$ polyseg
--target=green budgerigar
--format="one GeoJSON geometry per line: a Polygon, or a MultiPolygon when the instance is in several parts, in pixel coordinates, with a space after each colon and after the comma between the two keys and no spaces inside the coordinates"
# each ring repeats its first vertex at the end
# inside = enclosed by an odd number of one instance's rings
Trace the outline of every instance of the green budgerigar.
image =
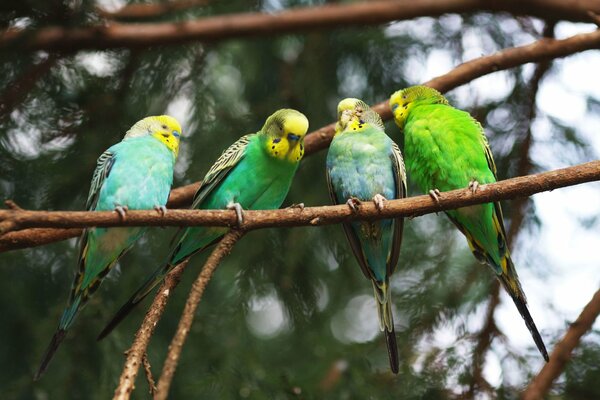
{"type": "MultiPolygon", "coordinates": [[[[124,217],[127,210],[155,209],[164,214],[173,179],[173,168],[178,154],[181,131],[179,123],[172,117],[164,115],[144,118],[128,130],[123,140],[105,151],[99,158],[93,176],[86,206],[88,211],[103,211],[114,210],[124,217]]],[[[129,250],[136,240],[140,238],[146,229],[139,227],[91,228],[84,231],[80,240],[79,262],[67,307],[63,313],[57,329],[44,355],[40,366],[35,376],[36,380],[40,378],[79,311],[98,288],[103,279],[123,254],[129,250]]]]}
{"type": "MultiPolygon", "coordinates": [[[[338,118],[335,135],[328,152],[326,173],[330,196],[335,204],[347,203],[353,210],[363,201],[373,201],[378,209],[383,209],[386,199],[398,199],[406,196],[406,179],[402,157],[399,147],[386,135],[381,117],[361,100],[348,98],[341,101],[338,106],[338,118]]],[[[403,218],[370,221],[355,221],[343,223],[343,228],[352,250],[365,276],[372,281],[381,329],[385,334],[391,370],[394,374],[399,372],[399,362],[392,311],[390,277],[394,271],[398,262],[403,228],[403,218]]]]}
{"type": "MultiPolygon", "coordinates": [[[[390,104],[396,123],[404,133],[405,151],[408,173],[424,192],[429,193],[435,200],[439,200],[440,192],[469,187],[475,193],[479,184],[488,184],[496,181],[496,169],[490,148],[481,125],[468,113],[450,106],[444,96],[434,89],[423,86],[414,86],[395,92],[390,99],[390,104]]],[[[501,208],[499,202],[493,202],[446,211],[446,214],[454,224],[466,237],[471,250],[479,261],[490,266],[514,302],[525,322],[542,356],[548,362],[548,355],[542,339],[527,307],[526,298],[508,249],[501,208]]]]}
{"type": "MultiPolygon", "coordinates": [[[[243,136],[226,150],[209,170],[196,194],[192,205],[192,209],[235,209],[240,224],[243,218],[242,209],[275,209],[280,207],[286,197],[299,164],[304,154],[304,138],[308,129],[308,120],[302,113],[291,109],[281,109],[272,114],[259,132],[243,136]]],[[[182,229],[177,233],[173,241],[174,245],[165,264],[157,269],[121,308],[100,334],[99,339],[105,337],[133,308],[137,304],[178,264],[215,243],[227,232],[228,228],[220,227],[191,227],[182,229]]]]}

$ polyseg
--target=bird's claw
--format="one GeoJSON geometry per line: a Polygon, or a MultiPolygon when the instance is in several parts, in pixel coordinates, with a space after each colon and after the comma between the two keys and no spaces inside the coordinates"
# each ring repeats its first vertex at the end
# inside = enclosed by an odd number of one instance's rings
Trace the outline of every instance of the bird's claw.
{"type": "Polygon", "coordinates": [[[302,211],[303,211],[305,207],[304,203],[297,203],[293,204],[286,208],[292,209],[296,209],[296,208],[301,210],[302,211]]]}
{"type": "Polygon", "coordinates": [[[473,194],[475,194],[475,193],[479,187],[479,182],[476,180],[474,179],[470,181],[469,184],[468,188],[470,189],[473,194]]]}
{"type": "Polygon", "coordinates": [[[361,205],[361,201],[357,198],[356,197],[352,197],[348,199],[346,203],[352,211],[353,212],[357,212],[358,210],[358,208],[357,207],[361,205]]]}
{"type": "Polygon", "coordinates": [[[167,210],[166,206],[162,205],[156,205],[152,208],[155,210],[163,217],[167,214],[167,210]]]}
{"type": "Polygon", "coordinates": [[[385,205],[385,203],[387,200],[384,196],[380,194],[376,194],[372,199],[376,207],[379,211],[382,211],[384,209],[385,205]]]}
{"type": "Polygon", "coordinates": [[[231,203],[225,207],[229,210],[235,210],[236,214],[238,227],[241,227],[243,223],[243,209],[240,203],[235,202],[237,203],[231,203]]]}
{"type": "Polygon", "coordinates": [[[123,222],[126,218],[126,214],[128,211],[128,206],[124,206],[118,205],[114,208],[114,210],[120,217],[123,222]]]}
{"type": "Polygon", "coordinates": [[[437,188],[429,191],[429,195],[438,205],[440,202],[441,192],[437,188]]]}

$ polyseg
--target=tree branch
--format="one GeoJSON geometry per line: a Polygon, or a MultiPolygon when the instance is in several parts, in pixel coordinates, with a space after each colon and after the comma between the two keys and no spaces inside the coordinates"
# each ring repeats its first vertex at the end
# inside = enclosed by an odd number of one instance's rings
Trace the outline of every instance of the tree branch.
{"type": "Polygon", "coordinates": [[[373,25],[396,20],[404,20],[424,16],[438,16],[449,13],[506,12],[516,15],[527,15],[549,20],[567,20],[577,22],[593,22],[590,13],[600,14],[600,2],[593,0],[515,0],[493,1],[469,0],[415,0],[410,2],[390,1],[374,1],[345,4],[336,4],[287,10],[276,14],[260,13],[244,13],[210,17],[191,21],[136,24],[113,24],[74,28],[52,26],[33,31],[12,28],[0,34],[0,48],[11,48],[17,50],[54,50],[75,51],[83,49],[104,49],[124,47],[140,47],[183,43],[191,41],[215,41],[238,37],[264,36],[338,27],[373,25]]]}
{"type": "MultiPolygon", "coordinates": [[[[562,57],[578,52],[600,47],[600,30],[592,33],[579,34],[563,40],[541,39],[529,45],[507,49],[488,56],[481,57],[462,64],[445,74],[428,81],[424,84],[444,92],[450,90],[474,79],[497,71],[507,69],[530,62],[536,62],[551,58],[562,57]]],[[[81,229],[74,229],[69,231],[61,230],[35,230],[31,229],[7,234],[0,237],[0,252],[9,250],[42,245],[81,235],[81,229]]],[[[334,131],[334,122],[316,130],[306,136],[305,142],[306,154],[308,155],[327,147],[331,141],[334,131]]],[[[172,208],[189,206],[199,183],[195,183],[172,190],[167,207],[172,208]]],[[[391,119],[391,112],[386,101],[373,106],[382,116],[384,120],[391,119]]]]}
{"type": "MultiPolygon", "coordinates": [[[[361,203],[358,211],[354,212],[345,205],[310,207],[302,209],[294,208],[271,210],[244,211],[244,221],[240,229],[249,230],[272,227],[313,226],[333,224],[356,219],[379,219],[397,217],[414,217],[430,213],[494,201],[505,200],[583,183],[600,180],[600,159],[575,166],[526,176],[513,178],[480,186],[475,194],[467,188],[442,193],[438,204],[428,195],[386,201],[384,209],[380,211],[370,202],[361,203]]],[[[236,213],[232,210],[171,210],[165,216],[153,210],[129,211],[124,221],[115,211],[48,211],[0,210],[0,229],[46,228],[51,227],[62,228],[99,226],[104,227],[133,226],[237,226],[236,213]]]]}
{"type": "Polygon", "coordinates": [[[571,353],[575,347],[579,344],[581,337],[591,329],[593,324],[600,313],[600,289],[594,295],[591,300],[584,308],[574,323],[572,323],[564,336],[554,347],[554,349],[550,356],[550,361],[544,365],[539,373],[531,382],[522,395],[522,400],[533,400],[542,399],[549,389],[553,382],[562,372],[567,363],[571,357],[571,353]]]}
{"type": "Polygon", "coordinates": [[[234,229],[225,235],[210,255],[198,276],[191,289],[176,332],[169,346],[168,353],[158,382],[155,400],[163,400],[167,399],[169,390],[179,359],[184,344],[193,322],[195,312],[202,297],[205,289],[213,274],[223,258],[229,254],[237,241],[244,235],[244,231],[234,229]]]}
{"type": "Polygon", "coordinates": [[[134,341],[130,349],[126,352],[127,358],[114,395],[113,400],[124,400],[128,399],[135,386],[135,382],[139,368],[143,361],[149,341],[168,301],[169,296],[177,285],[187,262],[183,262],[174,268],[167,276],[160,287],[139,329],[136,334],[134,341]]]}

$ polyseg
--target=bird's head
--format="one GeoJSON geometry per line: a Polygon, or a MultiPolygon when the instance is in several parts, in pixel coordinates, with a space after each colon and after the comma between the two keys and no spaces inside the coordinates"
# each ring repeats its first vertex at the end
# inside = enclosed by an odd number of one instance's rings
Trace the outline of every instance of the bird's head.
{"type": "Polygon", "coordinates": [[[154,137],[162,143],[177,156],[178,154],[179,144],[182,131],[181,126],[175,118],[167,115],[162,115],[160,116],[153,116],[147,117],[139,121],[128,130],[125,136],[125,139],[150,135],[154,137]]]}
{"type": "Polygon", "coordinates": [[[280,109],[270,116],[266,121],[261,131],[265,138],[265,148],[270,155],[281,160],[287,160],[293,163],[299,162],[304,154],[304,146],[303,142],[308,129],[309,123],[307,118],[301,113],[292,109],[280,109]]]}
{"type": "Polygon", "coordinates": [[[371,109],[366,103],[359,99],[353,98],[346,98],[338,103],[337,112],[338,119],[335,128],[335,135],[345,131],[360,131],[365,124],[369,124],[381,130],[384,130],[383,123],[379,114],[371,109]]]}
{"type": "Polygon", "coordinates": [[[393,114],[396,123],[402,130],[410,112],[415,105],[432,104],[449,104],[442,94],[436,90],[432,88],[424,86],[412,86],[396,92],[390,97],[389,104],[393,114]]]}

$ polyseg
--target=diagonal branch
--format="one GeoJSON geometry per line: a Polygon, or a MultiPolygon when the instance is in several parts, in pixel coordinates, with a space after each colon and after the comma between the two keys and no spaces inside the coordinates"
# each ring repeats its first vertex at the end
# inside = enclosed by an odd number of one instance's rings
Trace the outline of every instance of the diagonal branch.
{"type": "Polygon", "coordinates": [[[169,297],[173,290],[178,285],[179,281],[187,262],[183,262],[173,269],[167,276],[160,287],[140,327],[135,336],[134,341],[130,349],[126,352],[127,358],[114,395],[113,400],[124,400],[128,399],[135,386],[135,382],[140,365],[143,364],[143,359],[146,353],[146,350],[155,328],[163,312],[169,297]]]}
{"type": "Polygon", "coordinates": [[[594,0],[515,0],[493,1],[469,0],[414,0],[410,2],[380,0],[347,4],[333,4],[293,9],[274,14],[264,13],[244,13],[210,17],[191,21],[136,24],[123,24],[117,23],[71,28],[52,26],[33,31],[12,28],[0,34],[0,48],[10,48],[16,50],[54,50],[75,51],[83,49],[105,49],[125,47],[140,47],[183,43],[193,41],[215,41],[237,37],[265,36],[339,27],[374,25],[397,20],[405,20],[425,16],[438,16],[449,13],[506,12],[516,15],[527,15],[550,20],[566,20],[578,22],[592,22],[589,12],[600,14],[600,3],[594,0]]]}
{"type": "MultiPolygon", "coordinates": [[[[310,207],[302,209],[294,208],[271,210],[254,210],[244,211],[244,223],[239,227],[248,230],[273,227],[314,226],[334,224],[355,219],[370,220],[398,217],[413,217],[431,213],[494,201],[506,200],[564,187],[600,180],[600,159],[575,166],[526,176],[513,178],[485,185],[481,185],[474,194],[469,188],[455,190],[441,193],[438,203],[426,195],[387,201],[383,210],[378,210],[372,202],[363,202],[355,213],[345,205],[310,207]]],[[[236,213],[232,210],[172,210],[165,215],[149,210],[129,211],[124,220],[115,211],[46,211],[0,210],[0,231],[10,229],[58,227],[63,228],[99,226],[104,227],[129,226],[237,226],[236,213]]]]}
{"type": "Polygon", "coordinates": [[[157,389],[154,400],[163,400],[167,398],[169,390],[176,368],[178,364],[182,349],[193,322],[195,312],[203,295],[204,291],[214,272],[219,265],[222,259],[229,254],[237,241],[243,236],[245,232],[240,230],[232,230],[225,235],[210,255],[191,289],[176,332],[169,346],[168,353],[158,382],[157,389]]]}
{"type": "Polygon", "coordinates": [[[581,337],[591,329],[594,322],[600,313],[600,290],[598,290],[582,311],[575,322],[571,324],[565,335],[554,347],[554,349],[550,356],[550,361],[544,365],[539,373],[531,382],[522,395],[522,400],[534,400],[543,398],[556,378],[560,375],[571,357],[571,353],[575,347],[579,344],[581,337]]]}
{"type": "MultiPolygon", "coordinates": [[[[435,78],[424,84],[445,92],[479,77],[501,70],[507,69],[527,63],[565,56],[587,50],[600,47],[600,30],[592,33],[579,34],[563,40],[541,39],[529,45],[507,49],[488,56],[481,57],[462,64],[445,74],[435,78]]],[[[82,230],[74,229],[68,232],[61,230],[47,230],[41,231],[32,229],[8,234],[0,237],[0,252],[9,250],[42,245],[80,235],[82,230]]],[[[305,138],[306,155],[311,154],[328,146],[334,133],[334,123],[315,130],[305,138]]],[[[184,207],[190,204],[199,183],[195,183],[175,189],[171,192],[170,200],[167,206],[171,208],[184,207]]],[[[381,102],[374,107],[382,116],[384,120],[391,119],[391,113],[387,102],[381,102]]]]}

